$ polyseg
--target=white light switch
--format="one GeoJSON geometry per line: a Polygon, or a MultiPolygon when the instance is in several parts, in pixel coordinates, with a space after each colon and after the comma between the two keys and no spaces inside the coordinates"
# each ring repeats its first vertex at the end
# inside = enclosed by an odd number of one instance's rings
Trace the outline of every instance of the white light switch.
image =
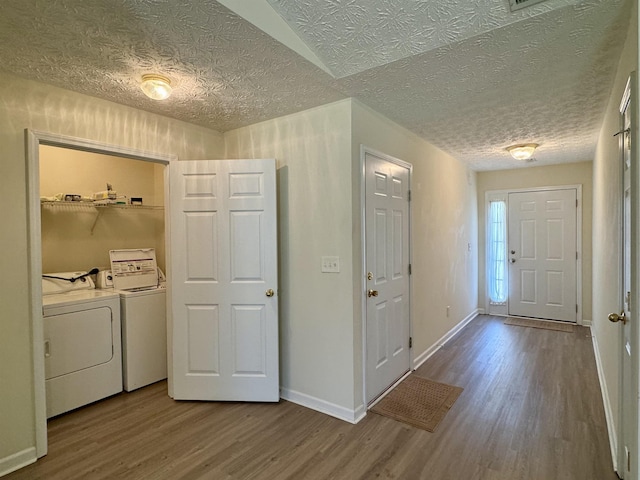
{"type": "Polygon", "coordinates": [[[339,256],[322,256],[322,266],[321,271],[324,273],[340,273],[339,256]]]}

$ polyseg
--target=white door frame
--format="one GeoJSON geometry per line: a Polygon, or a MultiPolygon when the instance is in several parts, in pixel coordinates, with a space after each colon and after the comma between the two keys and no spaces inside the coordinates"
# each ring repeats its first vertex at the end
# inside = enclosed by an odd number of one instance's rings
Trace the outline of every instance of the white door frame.
{"type": "MultiPolygon", "coordinates": [[[[507,210],[507,220],[508,222],[509,200],[509,193],[535,192],[559,190],[575,189],[578,202],[576,224],[577,257],[576,264],[576,301],[578,308],[576,319],[578,325],[584,325],[582,303],[582,215],[583,203],[582,184],[576,184],[574,185],[564,185],[511,189],[494,190],[485,192],[485,252],[484,256],[485,260],[485,271],[481,273],[485,276],[485,312],[494,315],[508,316],[509,308],[509,295],[505,305],[496,306],[491,304],[489,296],[489,291],[486,279],[486,263],[488,256],[488,250],[489,246],[486,240],[489,205],[490,201],[503,200],[506,202],[507,210]]],[[[508,280],[508,269],[507,271],[507,282],[508,280]]]]}
{"type": "MultiPolygon", "coordinates": [[[[365,292],[367,271],[366,256],[366,182],[365,158],[367,153],[378,157],[389,162],[400,166],[409,170],[409,192],[411,192],[411,183],[413,166],[411,164],[361,144],[360,149],[360,167],[361,177],[360,181],[361,227],[361,248],[362,254],[361,259],[362,265],[360,281],[358,282],[360,289],[362,317],[361,316],[362,330],[362,394],[365,416],[367,407],[366,380],[366,375],[367,331],[366,327],[367,313],[367,297],[365,292]]],[[[412,316],[412,276],[409,274],[409,335],[412,336],[413,327],[412,316]]],[[[410,200],[408,214],[409,224],[408,228],[409,234],[409,249],[408,256],[410,266],[412,262],[412,224],[411,217],[412,209],[410,200]]],[[[414,352],[411,347],[409,353],[410,353],[408,369],[411,371],[414,364],[414,352]]]]}
{"type": "MultiPolygon", "coordinates": [[[[86,139],[27,129],[25,133],[26,147],[27,179],[28,252],[28,287],[30,294],[30,311],[32,338],[35,428],[36,454],[38,458],[47,454],[47,425],[44,357],[43,344],[44,340],[43,325],[42,289],[41,281],[42,267],[41,214],[40,210],[39,145],[46,145],[151,162],[167,165],[176,160],[178,156],[145,151],[86,139]]],[[[165,202],[169,194],[167,186],[167,172],[165,172],[165,202]]],[[[169,224],[165,222],[165,237],[169,238],[169,224]]]]}

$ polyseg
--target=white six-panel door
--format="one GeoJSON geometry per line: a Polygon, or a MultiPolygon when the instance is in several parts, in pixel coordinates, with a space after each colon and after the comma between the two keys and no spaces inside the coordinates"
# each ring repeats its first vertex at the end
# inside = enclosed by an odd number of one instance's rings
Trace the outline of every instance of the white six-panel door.
{"type": "Polygon", "coordinates": [[[409,347],[410,325],[409,296],[409,168],[386,160],[369,152],[365,152],[365,192],[366,260],[367,278],[365,282],[367,288],[366,319],[366,401],[370,402],[383,392],[410,369],[410,352],[409,347]]]}
{"type": "Polygon", "coordinates": [[[575,322],[577,317],[576,263],[577,241],[577,209],[576,205],[577,193],[575,189],[523,192],[509,194],[509,306],[509,315],[550,319],[575,322]]]}
{"type": "Polygon", "coordinates": [[[171,265],[169,283],[172,309],[173,357],[173,395],[175,399],[260,401],[279,401],[278,314],[277,285],[277,238],[275,160],[221,160],[217,161],[181,161],[170,164],[170,238],[171,265]]]}
{"type": "Polygon", "coordinates": [[[632,219],[636,220],[637,191],[638,166],[637,151],[635,144],[636,133],[635,118],[635,105],[632,100],[635,90],[635,74],[628,81],[620,108],[623,129],[620,133],[621,167],[623,174],[623,187],[621,195],[622,211],[622,219],[621,284],[622,289],[619,310],[611,313],[624,317],[624,321],[618,320],[621,335],[619,359],[620,365],[620,379],[619,386],[620,404],[618,438],[617,472],[620,477],[626,479],[638,478],[638,456],[633,454],[638,451],[638,417],[637,370],[633,367],[637,364],[638,332],[633,320],[638,316],[632,316],[632,292],[636,291],[632,253],[633,249],[634,227],[632,219]]]}

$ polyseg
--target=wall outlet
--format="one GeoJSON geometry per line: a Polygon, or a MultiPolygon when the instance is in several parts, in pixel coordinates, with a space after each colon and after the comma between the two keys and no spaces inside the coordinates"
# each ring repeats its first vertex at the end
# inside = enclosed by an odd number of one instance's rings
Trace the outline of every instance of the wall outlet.
{"type": "Polygon", "coordinates": [[[339,273],[340,269],[339,256],[323,256],[322,258],[321,271],[324,273],[339,273]]]}

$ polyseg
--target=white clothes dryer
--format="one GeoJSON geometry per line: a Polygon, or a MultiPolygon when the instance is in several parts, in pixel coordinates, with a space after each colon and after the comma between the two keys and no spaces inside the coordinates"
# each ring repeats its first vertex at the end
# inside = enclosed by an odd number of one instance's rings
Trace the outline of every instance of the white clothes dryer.
{"type": "Polygon", "coordinates": [[[56,278],[42,278],[46,400],[47,419],[123,391],[120,310],[119,296],[112,292],[96,290],[92,280],[82,272],[62,272],[48,275],[56,278]],[[73,282],[68,279],[82,277],[73,282]]]}

